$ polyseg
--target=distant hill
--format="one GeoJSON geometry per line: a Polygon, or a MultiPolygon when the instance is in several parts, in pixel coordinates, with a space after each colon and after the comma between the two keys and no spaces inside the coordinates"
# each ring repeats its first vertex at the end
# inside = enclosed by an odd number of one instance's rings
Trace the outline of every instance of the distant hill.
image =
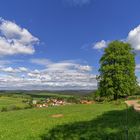
{"type": "Polygon", "coordinates": [[[46,93],[54,93],[61,94],[76,95],[85,95],[90,94],[95,92],[95,90],[2,90],[1,89],[0,94],[10,94],[8,93],[13,94],[11,93],[16,94],[14,93],[19,94],[21,93],[22,94],[31,94],[46,93]]]}

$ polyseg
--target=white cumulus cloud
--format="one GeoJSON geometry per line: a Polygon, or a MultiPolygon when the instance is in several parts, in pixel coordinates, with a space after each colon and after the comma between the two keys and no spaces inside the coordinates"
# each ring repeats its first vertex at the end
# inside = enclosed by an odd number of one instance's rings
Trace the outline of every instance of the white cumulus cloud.
{"type": "Polygon", "coordinates": [[[38,89],[42,90],[46,89],[47,90],[51,89],[55,90],[60,89],[74,89],[72,90],[79,89],[93,89],[97,88],[97,84],[96,77],[95,75],[91,73],[92,69],[92,67],[88,65],[86,65],[75,63],[71,61],[53,62],[52,61],[43,69],[36,69],[32,70],[28,68],[24,67],[1,67],[0,70],[0,89],[38,89]]]}
{"type": "Polygon", "coordinates": [[[127,40],[132,46],[135,50],[140,50],[140,25],[130,31],[128,35],[127,40]]]}
{"type": "Polygon", "coordinates": [[[107,47],[108,43],[107,41],[103,40],[100,41],[95,43],[94,42],[93,49],[98,49],[99,50],[104,48],[107,47]]]}
{"type": "Polygon", "coordinates": [[[140,71],[140,64],[137,64],[135,69],[136,71],[140,71]]]}
{"type": "MultiPolygon", "coordinates": [[[[135,50],[137,51],[140,50],[140,25],[139,25],[133,29],[129,32],[127,37],[124,37],[126,38],[119,41],[128,42],[134,49],[135,50]]],[[[94,43],[93,48],[96,49],[100,50],[101,49],[107,47],[107,46],[110,41],[101,40],[101,41],[94,43]]]]}
{"type": "Polygon", "coordinates": [[[43,58],[39,59],[36,58],[32,59],[31,58],[30,62],[36,64],[46,66],[51,63],[53,63],[48,59],[43,58]]]}
{"type": "Polygon", "coordinates": [[[0,72],[13,73],[17,73],[28,72],[28,69],[24,67],[13,68],[11,67],[1,67],[0,70],[0,72]]]}
{"type": "Polygon", "coordinates": [[[23,54],[33,54],[35,52],[34,45],[38,44],[39,40],[39,39],[33,36],[27,29],[23,28],[20,27],[20,26],[13,22],[0,18],[0,55],[6,55],[23,54]]]}

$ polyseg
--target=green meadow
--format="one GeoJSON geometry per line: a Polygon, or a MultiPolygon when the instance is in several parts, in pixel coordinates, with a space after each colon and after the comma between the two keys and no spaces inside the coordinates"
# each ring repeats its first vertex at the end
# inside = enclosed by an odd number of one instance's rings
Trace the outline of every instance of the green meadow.
{"type": "Polygon", "coordinates": [[[24,99],[20,97],[15,97],[1,96],[0,99],[0,110],[3,108],[7,108],[7,109],[14,106],[21,108],[23,108],[29,105],[27,105],[27,104],[23,102],[24,99]]]}
{"type": "MultiPolygon", "coordinates": [[[[107,103],[109,102],[97,103],[88,105],[79,104],[75,104],[56,107],[40,108],[23,109],[3,112],[0,112],[0,140],[120,140],[125,139],[129,134],[129,139],[134,140],[140,138],[140,114],[136,112],[130,108],[127,109],[125,104],[121,100],[118,104],[118,100],[117,102],[113,102],[107,103]]],[[[22,102],[23,98],[17,97],[19,98],[7,97],[0,97],[0,106],[13,105],[23,106],[27,105],[22,102]]]]}

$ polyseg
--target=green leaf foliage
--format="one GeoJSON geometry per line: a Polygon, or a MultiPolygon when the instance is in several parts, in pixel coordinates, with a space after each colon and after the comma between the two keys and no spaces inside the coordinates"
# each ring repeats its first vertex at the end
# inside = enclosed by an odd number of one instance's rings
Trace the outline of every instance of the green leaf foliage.
{"type": "Polygon", "coordinates": [[[99,72],[100,74],[98,78],[99,82],[98,84],[100,95],[101,96],[105,96],[111,99],[116,99],[118,98],[127,96],[132,94],[134,91],[137,85],[135,73],[135,54],[130,44],[118,41],[114,41],[110,43],[106,49],[105,47],[104,53],[100,60],[100,67],[99,72]]]}

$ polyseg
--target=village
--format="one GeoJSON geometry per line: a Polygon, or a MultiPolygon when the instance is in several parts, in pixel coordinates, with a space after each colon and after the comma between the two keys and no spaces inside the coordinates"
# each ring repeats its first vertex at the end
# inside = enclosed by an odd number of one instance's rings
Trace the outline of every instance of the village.
{"type": "MultiPolygon", "coordinates": [[[[77,103],[73,102],[68,102],[64,100],[60,99],[62,100],[58,99],[52,98],[48,98],[42,101],[34,100],[32,101],[33,107],[40,108],[44,108],[56,106],[61,106],[75,104],[77,103]]],[[[93,104],[94,102],[93,101],[85,100],[80,100],[78,104],[93,104]]]]}

